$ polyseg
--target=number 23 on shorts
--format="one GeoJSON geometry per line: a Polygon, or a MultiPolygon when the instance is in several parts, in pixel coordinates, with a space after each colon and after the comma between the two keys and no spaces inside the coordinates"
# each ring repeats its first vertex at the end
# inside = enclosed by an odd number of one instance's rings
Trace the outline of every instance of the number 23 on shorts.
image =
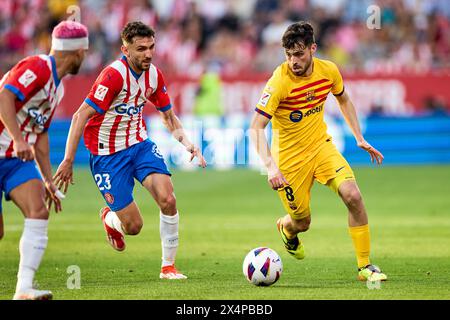
{"type": "Polygon", "coordinates": [[[111,186],[110,175],[106,173],[102,174],[95,174],[94,177],[96,183],[100,191],[109,190],[111,189],[111,186]]]}

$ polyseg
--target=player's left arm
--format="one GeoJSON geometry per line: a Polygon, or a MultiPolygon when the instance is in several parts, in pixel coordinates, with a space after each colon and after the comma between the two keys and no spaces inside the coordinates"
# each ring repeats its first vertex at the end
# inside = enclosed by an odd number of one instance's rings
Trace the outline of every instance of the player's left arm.
{"type": "Polygon", "coordinates": [[[335,96],[338,102],[340,109],[356,140],[358,146],[368,152],[370,155],[372,163],[376,162],[378,164],[382,164],[384,157],[381,152],[376,149],[367,142],[364,138],[361,131],[355,108],[347,92],[344,91],[340,94],[335,96]]]}
{"type": "Polygon", "coordinates": [[[197,157],[199,161],[199,167],[206,168],[207,164],[201,152],[200,148],[196,147],[188,138],[179,119],[175,114],[172,108],[171,102],[167,90],[162,72],[157,68],[157,78],[158,84],[156,90],[149,99],[153,103],[160,114],[163,122],[166,127],[175,138],[178,141],[185,146],[187,151],[191,153],[190,161],[197,157]]]}
{"type": "Polygon", "coordinates": [[[191,153],[191,157],[190,161],[192,161],[195,156],[199,159],[199,167],[206,168],[207,164],[201,152],[201,150],[192,143],[187,136],[179,119],[174,112],[172,108],[168,110],[160,113],[164,124],[169,131],[174,137],[178,141],[185,146],[187,151],[191,153]]]}
{"type": "Polygon", "coordinates": [[[46,198],[49,211],[53,202],[56,214],[57,213],[62,210],[61,202],[59,197],[61,194],[56,186],[53,181],[52,174],[52,169],[49,155],[50,151],[49,143],[48,132],[44,132],[38,136],[36,143],[32,146],[33,153],[42,176],[44,180],[45,185],[47,194],[46,198]]]}

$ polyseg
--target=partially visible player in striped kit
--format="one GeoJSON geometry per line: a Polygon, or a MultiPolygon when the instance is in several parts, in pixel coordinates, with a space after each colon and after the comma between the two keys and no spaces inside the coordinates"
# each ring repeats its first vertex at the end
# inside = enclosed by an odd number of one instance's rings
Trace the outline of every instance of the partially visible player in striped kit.
{"type": "MultiPolygon", "coordinates": [[[[52,47],[49,55],[30,56],[22,60],[4,75],[0,83],[0,200],[4,191],[6,200],[13,200],[25,216],[24,228],[19,247],[20,261],[16,291],[14,299],[30,299],[35,300],[52,299],[52,292],[33,289],[33,279],[42,259],[48,241],[47,232],[50,206],[53,202],[56,213],[62,209],[60,200],[63,196],[54,183],[52,177],[52,171],[49,156],[49,148],[48,129],[57,106],[65,93],[61,79],[68,74],[77,74],[88,48],[88,29],[80,23],[65,20],[55,27],[52,34],[52,47]],[[45,204],[46,192],[49,206],[45,204]]],[[[3,235],[3,220],[0,202],[0,239],[3,235]]]]}
{"type": "Polygon", "coordinates": [[[172,110],[162,73],[151,63],[155,48],[155,33],[151,28],[140,22],[130,22],[124,28],[121,35],[123,44],[122,49],[123,57],[105,68],[98,77],[87,97],[73,117],[67,142],[65,156],[56,173],[55,180],[66,191],[73,178],[73,171],[72,167],[77,147],[84,129],[84,138],[86,146],[90,152],[90,166],[93,177],[108,207],[101,209],[100,214],[107,235],[107,239],[114,249],[122,252],[125,248],[124,235],[137,235],[144,224],[138,207],[133,198],[134,179],[138,180],[151,194],[160,208],[160,232],[162,244],[162,262],[160,278],[169,279],[186,279],[175,267],[175,258],[178,245],[178,228],[179,216],[169,171],[156,145],[147,136],[146,126],[142,114],[145,103],[150,100],[160,112],[165,125],[177,140],[185,146],[187,151],[191,153],[191,160],[197,156],[200,167],[205,167],[206,163],[199,149],[192,144],[186,135],[179,120],[172,110]]]}

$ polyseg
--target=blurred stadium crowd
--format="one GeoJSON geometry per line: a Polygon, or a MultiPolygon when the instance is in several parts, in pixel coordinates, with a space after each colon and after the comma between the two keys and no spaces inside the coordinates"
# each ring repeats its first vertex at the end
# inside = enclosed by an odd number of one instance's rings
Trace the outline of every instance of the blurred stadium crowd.
{"type": "Polygon", "coordinates": [[[89,27],[91,48],[82,72],[95,72],[120,55],[120,30],[127,21],[140,20],[154,27],[157,33],[157,52],[154,62],[165,72],[183,76],[198,75],[207,69],[213,69],[225,75],[237,75],[246,72],[270,73],[284,58],[280,43],[281,34],[292,21],[307,20],[313,22],[319,47],[318,56],[333,60],[347,72],[386,73],[410,72],[421,73],[450,67],[450,0],[244,0],[22,0],[0,0],[0,74],[5,72],[24,56],[48,52],[50,47],[50,34],[53,26],[70,15],[66,12],[68,5],[80,6],[81,21],[89,27]],[[365,23],[373,12],[367,10],[372,4],[381,7],[381,29],[370,30],[365,23]]]}

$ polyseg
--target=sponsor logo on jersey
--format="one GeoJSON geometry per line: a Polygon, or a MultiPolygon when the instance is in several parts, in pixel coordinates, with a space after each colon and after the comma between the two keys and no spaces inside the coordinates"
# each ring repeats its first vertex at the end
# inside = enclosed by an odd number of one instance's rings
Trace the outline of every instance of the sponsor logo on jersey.
{"type": "Polygon", "coordinates": [[[297,210],[298,208],[296,204],[292,202],[289,202],[289,206],[291,210],[297,210]]]}
{"type": "Polygon", "coordinates": [[[323,109],[323,105],[319,105],[321,106],[318,106],[314,108],[308,110],[304,115],[304,117],[307,117],[313,114],[321,112],[323,109]]]}
{"type": "Polygon", "coordinates": [[[296,123],[301,121],[303,117],[303,113],[301,111],[297,110],[296,110],[292,112],[291,113],[289,117],[292,122],[296,123]]]}
{"type": "Polygon", "coordinates": [[[265,107],[270,99],[271,95],[272,94],[266,91],[264,91],[258,103],[260,105],[264,107],[265,107]]]}
{"type": "Polygon", "coordinates": [[[101,101],[103,101],[109,89],[109,88],[100,84],[97,88],[94,95],[95,98],[101,101]]]}
{"type": "Polygon", "coordinates": [[[48,118],[48,116],[44,116],[40,111],[38,107],[30,107],[28,110],[28,116],[31,117],[36,124],[42,126],[47,122],[48,118]]]}
{"type": "Polygon", "coordinates": [[[138,114],[141,112],[144,105],[144,103],[141,103],[141,104],[137,106],[133,105],[129,105],[125,103],[121,103],[123,104],[116,105],[114,108],[115,112],[121,115],[126,115],[130,116],[138,114]]]}
{"type": "Polygon", "coordinates": [[[18,81],[24,88],[28,87],[37,77],[35,73],[29,69],[28,69],[19,77],[18,81]]]}
{"type": "Polygon", "coordinates": [[[317,113],[321,112],[323,109],[323,105],[321,105],[314,108],[308,110],[307,112],[303,113],[299,110],[296,110],[290,113],[289,117],[291,121],[296,123],[301,121],[302,119],[310,116],[317,113]]]}

